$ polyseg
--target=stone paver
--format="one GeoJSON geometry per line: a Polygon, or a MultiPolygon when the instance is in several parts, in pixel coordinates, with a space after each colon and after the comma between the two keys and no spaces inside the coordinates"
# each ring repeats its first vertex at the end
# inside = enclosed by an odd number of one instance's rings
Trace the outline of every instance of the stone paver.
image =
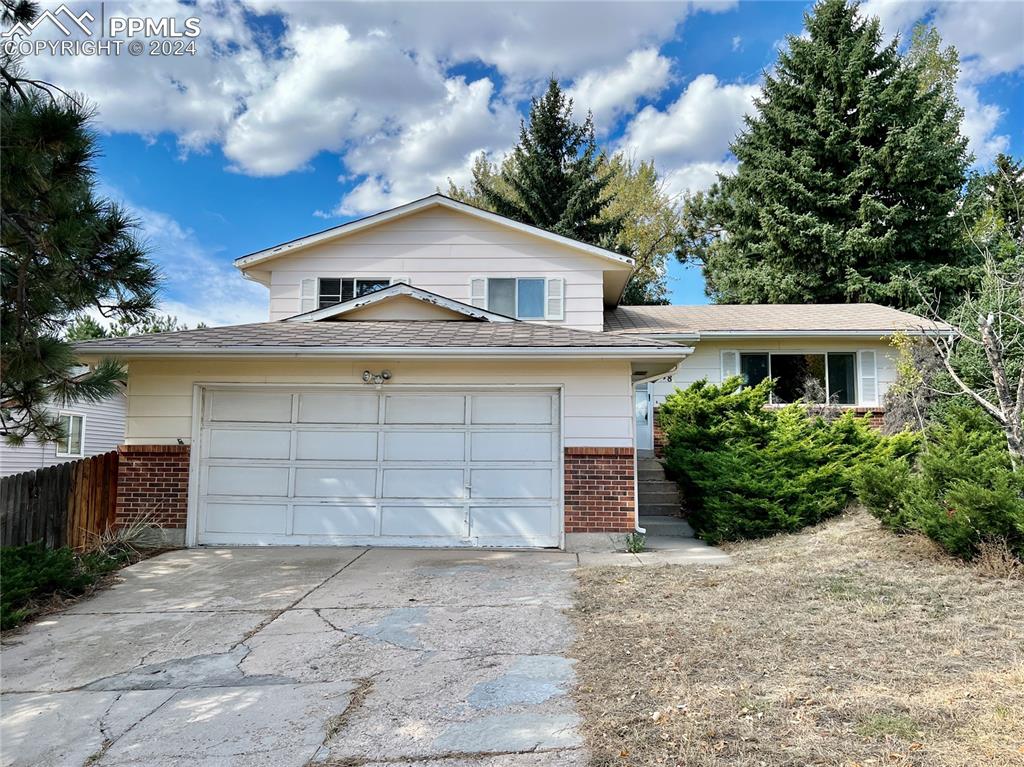
{"type": "Polygon", "coordinates": [[[369,767],[415,764],[419,767],[583,767],[586,761],[570,691],[574,681],[573,662],[566,655],[574,634],[565,610],[570,606],[576,555],[555,552],[294,548],[242,549],[173,551],[126,569],[119,585],[4,638],[0,706],[0,765],[14,767],[32,765],[198,767],[279,766],[355,763],[369,767]]]}

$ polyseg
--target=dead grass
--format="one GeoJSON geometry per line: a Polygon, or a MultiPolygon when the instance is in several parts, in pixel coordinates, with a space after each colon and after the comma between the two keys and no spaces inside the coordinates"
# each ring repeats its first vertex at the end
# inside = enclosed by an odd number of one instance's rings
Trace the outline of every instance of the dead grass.
{"type": "Polygon", "coordinates": [[[580,571],[577,608],[578,702],[585,721],[584,730],[596,766],[774,767],[778,765],[995,766],[1024,765],[1024,581],[987,576],[942,557],[926,540],[893,537],[863,512],[850,514],[802,534],[731,546],[734,567],[599,568],[580,571]]]}

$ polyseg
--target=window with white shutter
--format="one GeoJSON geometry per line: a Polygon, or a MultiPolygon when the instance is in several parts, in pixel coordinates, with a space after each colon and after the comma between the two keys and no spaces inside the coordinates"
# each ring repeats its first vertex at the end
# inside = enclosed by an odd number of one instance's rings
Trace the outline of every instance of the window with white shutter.
{"type": "Polygon", "coordinates": [[[486,278],[478,277],[473,277],[470,281],[470,304],[480,308],[487,308],[487,300],[486,296],[487,284],[486,278]]]}
{"type": "Polygon", "coordinates": [[[549,320],[560,320],[564,319],[564,280],[560,278],[550,278],[546,280],[546,307],[545,318],[549,320]]]}
{"type": "Polygon", "coordinates": [[[318,300],[318,280],[314,278],[301,279],[300,300],[301,303],[300,308],[301,313],[312,311],[318,308],[317,302],[318,300]]]}
{"type": "Polygon", "coordinates": [[[859,405],[866,406],[873,406],[878,404],[878,390],[877,371],[876,352],[872,350],[862,350],[858,352],[859,384],[859,405]]]}

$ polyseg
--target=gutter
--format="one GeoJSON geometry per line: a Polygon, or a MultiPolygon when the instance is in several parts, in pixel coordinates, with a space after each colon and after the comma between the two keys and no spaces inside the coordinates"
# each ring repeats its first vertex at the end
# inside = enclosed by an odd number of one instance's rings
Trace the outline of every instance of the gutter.
{"type": "Polygon", "coordinates": [[[730,338],[737,339],[784,338],[804,338],[813,337],[881,339],[900,333],[917,337],[923,337],[936,333],[950,333],[952,328],[937,328],[930,329],[915,328],[901,329],[847,330],[743,330],[739,331],[727,330],[678,333],[667,332],[663,333],[636,331],[612,331],[621,336],[634,336],[660,340],[698,341],[706,339],[730,338]]]}
{"type": "Polygon", "coordinates": [[[234,346],[198,348],[194,347],[174,347],[170,348],[109,345],[85,345],[74,348],[78,355],[110,355],[122,357],[294,357],[405,358],[416,359],[461,358],[486,359],[525,358],[606,359],[611,358],[638,359],[679,360],[693,351],[691,347],[670,346],[666,347],[448,347],[340,347],[234,346]]]}

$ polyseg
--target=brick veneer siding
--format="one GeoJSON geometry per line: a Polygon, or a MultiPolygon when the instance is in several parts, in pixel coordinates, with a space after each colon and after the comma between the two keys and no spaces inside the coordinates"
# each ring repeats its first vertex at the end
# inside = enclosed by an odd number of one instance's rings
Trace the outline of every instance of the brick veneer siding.
{"type": "Polygon", "coordinates": [[[116,510],[116,525],[122,525],[142,516],[148,516],[154,524],[168,530],[184,530],[186,526],[190,449],[188,445],[123,445],[119,447],[118,488],[116,510]]]}
{"type": "Polygon", "coordinates": [[[635,457],[633,448],[567,447],[564,455],[565,533],[628,532],[635,528],[635,457]]]}
{"type": "Polygon", "coordinates": [[[667,444],[667,438],[661,420],[659,407],[655,407],[653,411],[653,449],[655,457],[660,458],[664,457],[665,448],[667,444]]]}

